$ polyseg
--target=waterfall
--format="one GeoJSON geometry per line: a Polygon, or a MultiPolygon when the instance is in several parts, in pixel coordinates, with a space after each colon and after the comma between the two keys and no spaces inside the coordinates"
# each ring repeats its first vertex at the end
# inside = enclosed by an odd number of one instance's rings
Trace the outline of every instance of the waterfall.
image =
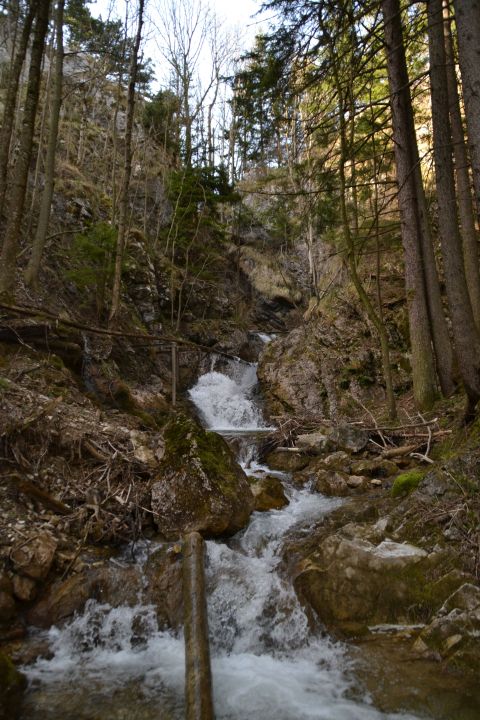
{"type": "MultiPolygon", "coordinates": [[[[207,588],[216,720],[413,720],[412,715],[382,713],[372,707],[355,683],[346,648],[312,627],[288,580],[280,572],[282,546],[289,531],[306,533],[314,522],[337,507],[342,501],[293,487],[285,474],[277,473],[284,479],[289,505],[282,510],[253,514],[249,526],[227,543],[212,541],[207,542],[207,588]]],[[[91,720],[94,716],[112,720],[156,720],[160,718],[183,720],[184,651],[182,634],[158,630],[154,607],[142,604],[141,597],[137,606],[115,608],[90,600],[82,613],[62,629],[52,628],[44,637],[50,645],[50,656],[25,669],[31,683],[22,720],[91,720]]],[[[259,408],[255,365],[231,361],[222,373],[213,369],[200,378],[189,394],[208,428],[228,434],[266,431],[268,427],[259,408]]],[[[243,464],[250,476],[271,470],[258,464],[251,441],[243,451],[243,464]]],[[[144,562],[148,547],[143,549],[139,562],[144,562]]]]}
{"type": "Polygon", "coordinates": [[[213,370],[198,378],[198,382],[189,392],[189,397],[198,409],[206,427],[219,433],[238,432],[267,431],[273,429],[266,425],[255,397],[258,384],[255,364],[246,363],[240,361],[230,361],[223,373],[213,370]]]}

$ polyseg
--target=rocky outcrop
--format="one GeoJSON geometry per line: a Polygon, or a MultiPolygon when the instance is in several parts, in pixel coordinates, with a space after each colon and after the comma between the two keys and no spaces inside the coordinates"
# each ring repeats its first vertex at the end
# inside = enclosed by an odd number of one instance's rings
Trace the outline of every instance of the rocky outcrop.
{"type": "Polygon", "coordinates": [[[28,622],[35,626],[45,628],[55,625],[60,625],[71,618],[76,612],[81,612],[89,598],[116,607],[124,605],[135,606],[140,600],[155,607],[160,628],[178,627],[182,621],[182,559],[180,546],[160,546],[151,553],[144,564],[105,563],[94,567],[88,567],[64,580],[60,579],[47,588],[41,598],[27,613],[28,622]]]}
{"type": "Polygon", "coordinates": [[[286,269],[281,267],[273,256],[260,252],[251,246],[243,245],[238,250],[238,260],[239,268],[246,277],[253,288],[259,295],[268,300],[282,300],[292,306],[302,301],[302,295],[295,282],[286,269]]]}
{"type": "Polygon", "coordinates": [[[297,564],[295,572],[295,586],[300,596],[314,608],[323,622],[332,629],[341,631],[352,626],[370,626],[383,623],[410,623],[433,614],[460,583],[462,578],[443,575],[448,564],[448,556],[441,551],[429,552],[408,542],[396,542],[385,535],[388,522],[380,521],[373,525],[350,523],[338,530],[324,536],[304,554],[297,564]]]}
{"type": "Polygon", "coordinates": [[[170,421],[165,430],[165,454],[160,467],[157,479],[151,489],[151,505],[158,530],[167,538],[175,539],[188,532],[197,531],[209,538],[233,534],[245,526],[253,508],[253,498],[246,475],[236,462],[231,451],[223,439],[215,433],[205,431],[192,419],[179,413],[170,421]]]}
{"type": "MultiPolygon", "coordinates": [[[[371,329],[362,317],[354,311],[352,305],[342,305],[338,298],[338,305],[330,309],[326,306],[303,325],[280,337],[268,345],[259,360],[258,376],[263,386],[265,396],[271,410],[276,414],[287,411],[300,415],[307,415],[333,420],[358,414],[360,405],[384,407],[385,395],[378,341],[371,333],[371,329]]],[[[395,386],[404,387],[409,382],[407,373],[403,368],[403,355],[392,350],[392,368],[395,386]]]]}
{"type": "Polygon", "coordinates": [[[480,644],[478,640],[480,633],[480,588],[470,583],[465,583],[450,596],[433,619],[422,632],[415,642],[414,649],[422,655],[429,657],[432,653],[436,653],[442,659],[448,662],[449,666],[465,672],[477,675],[480,662],[480,644]]]}

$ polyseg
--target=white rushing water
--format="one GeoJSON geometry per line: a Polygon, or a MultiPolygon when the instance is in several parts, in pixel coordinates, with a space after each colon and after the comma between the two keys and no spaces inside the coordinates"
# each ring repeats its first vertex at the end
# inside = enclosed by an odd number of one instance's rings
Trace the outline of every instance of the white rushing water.
{"type": "Polygon", "coordinates": [[[266,425],[255,399],[255,394],[258,384],[255,364],[251,364],[240,361],[232,361],[227,367],[225,372],[218,372],[214,370],[200,377],[197,383],[189,392],[189,396],[199,411],[206,427],[217,432],[248,432],[272,429],[266,425]]]}
{"type": "MultiPolygon", "coordinates": [[[[253,514],[249,527],[228,542],[207,542],[207,586],[216,720],[407,720],[410,715],[380,713],[355,686],[345,647],[313,629],[291,586],[280,571],[280,552],[287,531],[307,532],[310,526],[342,501],[294,488],[284,479],[290,505],[280,511],[253,514]]],[[[183,718],[184,650],[182,635],[158,631],[154,607],[142,605],[114,608],[89,600],[84,612],[61,630],[54,628],[47,633],[51,655],[27,669],[31,688],[23,720],[137,720],[179,720],[183,718]]],[[[201,378],[190,394],[209,426],[232,430],[261,430],[266,424],[254,399],[255,367],[246,365],[232,368],[229,376],[214,371],[201,378]]],[[[250,475],[260,475],[268,470],[250,453],[246,465],[250,475]]]]}

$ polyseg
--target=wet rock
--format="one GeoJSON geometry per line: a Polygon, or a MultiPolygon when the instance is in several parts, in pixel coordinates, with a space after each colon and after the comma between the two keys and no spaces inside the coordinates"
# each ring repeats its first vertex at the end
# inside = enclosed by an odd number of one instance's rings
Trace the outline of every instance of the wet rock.
{"type": "Polygon", "coordinates": [[[148,558],[145,567],[146,586],[144,592],[145,602],[155,605],[160,629],[180,627],[183,623],[182,564],[181,546],[177,546],[162,547],[155,550],[148,558]]]}
{"type": "Polygon", "coordinates": [[[80,612],[83,608],[88,599],[92,598],[102,602],[108,603],[114,607],[126,604],[132,606],[136,604],[142,587],[142,581],[140,569],[133,566],[117,567],[111,564],[96,568],[92,568],[71,576],[65,580],[59,580],[49,587],[40,600],[27,614],[28,622],[35,626],[45,628],[55,624],[60,624],[69,618],[76,612],[80,612]]]}
{"type": "Polygon", "coordinates": [[[0,652],[0,720],[15,720],[20,714],[22,696],[27,683],[25,677],[16,668],[8,656],[0,652]]]}
{"type": "Polygon", "coordinates": [[[424,656],[434,652],[447,662],[449,666],[470,674],[478,675],[478,669],[480,665],[480,644],[478,640],[480,633],[480,588],[470,583],[465,583],[452,594],[446,601],[431,623],[423,630],[414,648],[424,656]]]}
{"type": "Polygon", "coordinates": [[[0,623],[5,623],[12,619],[16,612],[16,607],[13,595],[13,586],[11,581],[5,573],[0,573],[0,623]]]}
{"type": "Polygon", "coordinates": [[[315,485],[315,490],[328,496],[344,496],[348,494],[348,489],[347,476],[344,474],[339,472],[328,470],[320,470],[317,474],[315,485]]]}
{"type": "Polygon", "coordinates": [[[296,472],[302,470],[308,466],[311,458],[303,454],[284,451],[275,451],[267,455],[266,460],[267,465],[272,469],[284,472],[296,472]]]}
{"type": "MultiPolygon", "coordinates": [[[[407,544],[400,544],[387,539],[376,545],[360,535],[362,528],[353,524],[321,541],[318,549],[303,560],[295,580],[295,587],[315,610],[326,624],[338,626],[345,622],[361,622],[371,624],[398,622],[407,619],[412,607],[421,607],[423,602],[432,602],[426,589],[428,573],[432,565],[432,560],[422,548],[407,544]]],[[[437,601],[441,603],[443,598],[439,597],[437,601]]],[[[365,525],[365,531],[371,529],[365,525]]]]}
{"type": "Polygon", "coordinates": [[[14,575],[13,580],[13,591],[16,598],[23,602],[29,602],[33,600],[36,594],[37,588],[35,581],[27,577],[18,575],[14,575]]]}
{"type": "Polygon", "coordinates": [[[33,536],[28,539],[17,543],[12,549],[10,556],[16,572],[36,580],[42,580],[46,578],[51,567],[54,557],[57,545],[57,541],[50,535],[46,533],[42,533],[33,536]]]}
{"type": "Polygon", "coordinates": [[[205,431],[190,418],[178,413],[165,428],[165,453],[157,479],[151,490],[151,505],[157,527],[166,538],[175,539],[187,532],[198,531],[208,538],[233,534],[245,526],[253,508],[253,498],[246,475],[236,462],[231,451],[223,439],[215,433],[205,431]]]}
{"type": "Polygon", "coordinates": [[[279,510],[289,504],[281,482],[277,477],[268,476],[257,481],[250,486],[254,497],[254,509],[257,511],[267,511],[275,509],[279,510]]]}

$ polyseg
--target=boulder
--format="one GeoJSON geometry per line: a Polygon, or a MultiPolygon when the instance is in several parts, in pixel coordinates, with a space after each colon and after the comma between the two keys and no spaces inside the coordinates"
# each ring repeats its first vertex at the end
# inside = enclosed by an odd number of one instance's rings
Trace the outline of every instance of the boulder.
{"type": "Polygon", "coordinates": [[[180,544],[167,547],[163,546],[154,550],[149,556],[144,569],[146,584],[144,591],[144,601],[155,606],[160,629],[180,627],[183,623],[182,566],[182,556],[180,544]]]}
{"type": "Polygon", "coordinates": [[[328,470],[320,470],[317,474],[314,489],[318,492],[328,496],[344,496],[348,494],[348,476],[340,472],[328,470]]]}
{"type": "Polygon", "coordinates": [[[362,450],[367,446],[369,439],[369,432],[361,428],[350,425],[340,425],[332,426],[328,433],[328,438],[331,444],[338,449],[354,453],[360,452],[362,450]]]}
{"type": "Polygon", "coordinates": [[[52,625],[60,625],[69,619],[77,612],[81,612],[89,598],[116,607],[124,605],[135,606],[141,597],[142,602],[155,605],[160,628],[177,627],[182,623],[182,568],[180,547],[161,546],[155,549],[147,559],[143,568],[141,564],[119,564],[110,562],[94,567],[88,567],[64,580],[59,580],[49,587],[40,600],[30,610],[27,615],[28,622],[34,626],[46,628],[52,625]]]}
{"type": "Polygon", "coordinates": [[[175,539],[188,532],[197,531],[209,538],[234,534],[245,526],[253,509],[254,501],[246,475],[235,460],[230,449],[222,437],[215,433],[205,431],[191,418],[179,413],[165,427],[165,452],[156,481],[151,488],[151,506],[156,524],[161,534],[168,539],[175,539]]]}
{"type": "Polygon", "coordinates": [[[0,623],[6,623],[12,619],[16,612],[16,607],[13,595],[13,586],[11,581],[5,573],[0,573],[0,623]]]}
{"type": "Polygon", "coordinates": [[[480,644],[478,640],[480,633],[480,588],[470,583],[465,583],[447,599],[430,624],[423,630],[414,646],[414,650],[425,656],[436,654],[450,666],[462,672],[478,675],[478,669],[480,665],[480,644]]]}
{"type": "Polygon", "coordinates": [[[17,599],[23,602],[29,602],[33,600],[36,594],[37,589],[36,582],[30,578],[19,575],[14,575],[13,580],[13,593],[17,599]]]}
{"type": "Polygon", "coordinates": [[[298,435],[296,441],[296,446],[300,449],[313,454],[320,455],[326,452],[332,448],[332,446],[327,435],[321,432],[315,432],[311,433],[298,435]]]}
{"type": "Polygon", "coordinates": [[[356,475],[352,475],[347,478],[346,482],[348,487],[356,490],[365,489],[366,483],[366,477],[356,475]]]}
{"type": "Polygon", "coordinates": [[[295,472],[300,471],[307,467],[311,459],[304,454],[286,451],[287,450],[277,450],[268,454],[265,459],[266,464],[272,469],[284,472],[295,472]]]}
{"type": "Polygon", "coordinates": [[[269,409],[278,414],[286,410],[300,415],[311,414],[317,416],[326,415],[327,404],[324,396],[322,382],[321,356],[308,347],[309,339],[307,331],[302,327],[294,330],[283,338],[279,338],[273,343],[268,344],[259,359],[258,374],[269,409]]]}
{"type": "Polygon", "coordinates": [[[0,720],[14,720],[19,716],[21,703],[23,692],[27,684],[25,676],[20,673],[10,659],[4,653],[0,653],[0,720]]]}
{"type": "Polygon", "coordinates": [[[16,572],[35,580],[41,580],[45,579],[49,572],[53,561],[57,545],[57,541],[50,535],[46,533],[40,533],[18,543],[13,547],[10,556],[16,572]]]}
{"type": "Polygon", "coordinates": [[[267,476],[257,481],[250,486],[254,497],[254,509],[257,511],[267,511],[275,509],[280,509],[288,505],[288,500],[285,494],[283,486],[281,482],[278,478],[271,476],[267,476]]]}
{"type": "Polygon", "coordinates": [[[52,584],[37,603],[30,610],[27,615],[28,622],[35,626],[45,628],[63,623],[77,612],[81,612],[87,600],[94,599],[115,606],[136,604],[142,587],[142,580],[140,568],[132,566],[118,567],[112,564],[108,564],[93,568],[87,568],[80,573],[72,575],[64,580],[59,580],[52,584]]]}
{"type": "MultiPolygon", "coordinates": [[[[432,558],[421,548],[406,543],[402,544],[386,539],[376,545],[360,535],[362,526],[350,525],[322,540],[317,550],[302,560],[295,581],[295,587],[300,594],[315,610],[324,623],[338,627],[345,623],[357,622],[369,624],[405,622],[413,608],[421,608],[423,604],[431,601],[427,587],[427,575],[432,566],[432,558]]],[[[438,602],[443,602],[440,596],[438,602]]]]}
{"type": "Polygon", "coordinates": [[[374,459],[372,460],[366,459],[356,461],[352,465],[352,472],[356,475],[361,475],[369,477],[369,478],[390,477],[398,473],[398,466],[393,462],[386,459],[374,459]]]}

